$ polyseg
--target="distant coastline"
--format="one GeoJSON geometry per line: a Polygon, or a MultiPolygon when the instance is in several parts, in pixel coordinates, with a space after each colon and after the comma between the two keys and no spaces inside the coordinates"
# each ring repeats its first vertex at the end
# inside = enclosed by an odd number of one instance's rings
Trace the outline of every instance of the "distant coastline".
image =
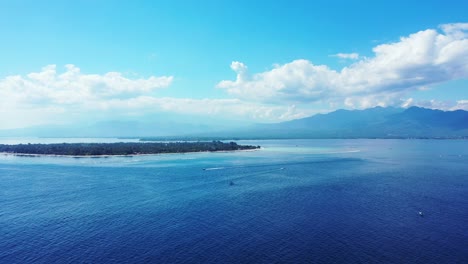
{"type": "Polygon", "coordinates": [[[83,157],[112,157],[119,156],[126,157],[140,155],[171,154],[196,153],[201,152],[221,152],[245,150],[255,150],[260,148],[260,146],[240,145],[234,142],[225,143],[220,141],[213,141],[209,142],[181,142],[159,143],[72,143],[50,144],[20,144],[12,145],[0,144],[0,153],[4,155],[26,156],[30,157],[41,156],[74,157],[78,158],[83,157]]]}
{"type": "Polygon", "coordinates": [[[136,139],[142,142],[164,142],[187,141],[193,142],[200,141],[211,140],[209,139],[225,141],[232,140],[236,141],[263,140],[310,140],[315,139],[320,140],[329,139],[334,140],[341,139],[345,140],[350,139],[371,139],[394,140],[394,139],[401,140],[464,140],[468,140],[468,136],[454,136],[440,137],[406,136],[400,136],[364,137],[366,136],[360,137],[356,136],[354,137],[324,136],[315,136],[307,135],[303,136],[289,135],[283,136],[260,136],[256,137],[252,136],[242,136],[234,137],[230,136],[222,137],[213,137],[205,136],[207,137],[191,136],[171,136],[149,137],[121,137],[121,139],[136,139]]]}

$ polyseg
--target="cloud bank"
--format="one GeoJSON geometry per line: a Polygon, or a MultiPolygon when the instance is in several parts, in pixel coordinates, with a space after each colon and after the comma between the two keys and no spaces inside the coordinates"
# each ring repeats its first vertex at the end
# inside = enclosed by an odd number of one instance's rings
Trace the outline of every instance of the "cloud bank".
{"type": "Polygon", "coordinates": [[[120,72],[109,72],[102,75],[94,74],[83,74],[78,67],[70,64],[65,66],[67,70],[62,73],[58,73],[55,65],[49,65],[45,67],[39,72],[30,73],[25,76],[9,76],[0,81],[0,94],[1,98],[6,98],[17,103],[33,103],[68,104],[79,103],[106,98],[148,93],[158,89],[168,87],[173,81],[173,76],[162,76],[158,77],[152,76],[146,79],[142,78],[138,79],[131,79],[124,77],[120,72]]]}
{"type": "Polygon", "coordinates": [[[130,78],[119,72],[110,72],[102,74],[86,74],[73,64],[66,65],[64,72],[59,72],[56,65],[50,65],[37,72],[21,75],[7,76],[0,80],[0,129],[91,118],[99,116],[115,118],[132,115],[136,116],[165,113],[176,113],[184,115],[215,116],[228,119],[247,120],[258,122],[283,121],[307,116],[319,112],[326,112],[324,105],[328,105],[330,110],[343,107],[352,108],[366,108],[376,106],[418,106],[448,110],[461,109],[468,109],[468,98],[461,98],[457,101],[415,100],[411,98],[412,93],[428,90],[437,84],[452,80],[468,78],[468,23],[442,24],[439,29],[427,29],[401,38],[396,42],[373,47],[373,57],[363,57],[356,53],[340,53],[330,56],[353,61],[350,65],[338,70],[333,69],[326,65],[317,65],[308,60],[300,59],[281,65],[275,65],[273,69],[258,73],[250,73],[246,64],[237,61],[231,62],[231,68],[236,74],[235,80],[225,80],[218,82],[217,87],[227,92],[227,98],[202,99],[163,97],[158,96],[158,90],[169,88],[174,80],[174,76],[151,76],[147,78],[130,78]]]}
{"type": "MultiPolygon", "coordinates": [[[[397,42],[379,45],[373,48],[374,56],[369,58],[363,58],[339,71],[334,70],[325,65],[316,65],[307,60],[295,60],[289,63],[275,66],[272,70],[260,73],[250,74],[242,62],[232,62],[231,67],[237,74],[236,80],[224,80],[218,83],[217,87],[226,90],[230,95],[249,100],[269,102],[287,101],[293,103],[309,103],[321,101],[342,102],[348,106],[361,107],[392,104],[408,93],[429,86],[444,82],[468,77],[468,23],[442,24],[440,30],[430,29],[418,32],[402,38],[397,42]]],[[[359,54],[336,54],[341,58],[358,58],[359,54]]]]}
{"type": "Polygon", "coordinates": [[[139,113],[150,112],[168,112],[204,116],[222,116],[228,119],[244,118],[248,120],[266,121],[281,121],[304,117],[313,113],[299,110],[293,105],[271,105],[261,104],[235,99],[201,99],[164,97],[160,98],[149,96],[140,96],[129,99],[115,99],[101,102],[88,107],[100,111],[120,111],[124,110],[128,112],[135,111],[139,113]]]}
{"type": "Polygon", "coordinates": [[[37,125],[48,123],[58,123],[76,120],[86,120],[90,121],[96,118],[114,118],[134,116],[142,116],[146,114],[175,113],[187,115],[212,116],[221,116],[225,118],[265,121],[274,121],[287,120],[306,116],[307,111],[298,111],[293,105],[273,105],[250,102],[237,99],[203,99],[158,97],[156,91],[170,86],[174,80],[173,76],[152,76],[148,78],[128,78],[118,72],[111,72],[103,74],[84,74],[75,65],[66,65],[64,73],[58,73],[55,64],[44,67],[41,71],[23,75],[8,76],[0,81],[0,129],[37,125]]]}
{"type": "Polygon", "coordinates": [[[468,100],[447,101],[435,100],[434,99],[430,100],[414,100],[413,98],[409,98],[403,102],[402,106],[405,107],[415,106],[433,109],[447,110],[451,111],[458,110],[463,110],[468,111],[468,100]]]}

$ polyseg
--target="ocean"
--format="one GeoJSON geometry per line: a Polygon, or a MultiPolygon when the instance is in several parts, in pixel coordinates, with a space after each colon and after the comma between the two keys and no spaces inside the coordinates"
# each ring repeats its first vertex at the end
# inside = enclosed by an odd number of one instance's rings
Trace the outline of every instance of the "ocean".
{"type": "Polygon", "coordinates": [[[359,139],[353,140],[284,140],[238,141],[239,144],[262,145],[262,150],[214,153],[199,153],[97,158],[0,156],[0,263],[468,263],[468,140],[397,140],[359,139]]]}

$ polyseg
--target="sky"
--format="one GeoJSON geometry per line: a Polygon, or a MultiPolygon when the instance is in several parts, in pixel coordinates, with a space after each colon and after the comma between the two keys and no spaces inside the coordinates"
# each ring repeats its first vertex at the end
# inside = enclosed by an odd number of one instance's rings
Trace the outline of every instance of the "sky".
{"type": "Polygon", "coordinates": [[[378,106],[410,107],[417,106],[446,110],[468,109],[468,1],[354,1],[320,0],[314,1],[284,0],[268,1],[177,0],[165,1],[53,1],[14,1],[0,0],[0,129],[5,129],[53,124],[90,123],[105,120],[136,120],[148,122],[171,119],[176,120],[252,123],[279,122],[342,109],[362,109],[378,106]]]}

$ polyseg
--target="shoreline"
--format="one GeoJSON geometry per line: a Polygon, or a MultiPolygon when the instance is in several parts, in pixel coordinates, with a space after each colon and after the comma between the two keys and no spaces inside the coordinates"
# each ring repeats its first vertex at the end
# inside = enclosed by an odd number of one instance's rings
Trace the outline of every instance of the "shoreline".
{"type": "Polygon", "coordinates": [[[114,155],[110,154],[100,155],[71,155],[49,154],[40,154],[22,153],[0,152],[0,155],[5,156],[28,157],[55,157],[78,158],[103,158],[122,157],[145,156],[167,155],[184,154],[208,153],[220,153],[243,152],[251,152],[258,151],[262,149],[262,147],[254,149],[225,150],[213,151],[202,151],[180,152],[156,153],[134,154],[123,155],[119,154],[114,155]]]}

